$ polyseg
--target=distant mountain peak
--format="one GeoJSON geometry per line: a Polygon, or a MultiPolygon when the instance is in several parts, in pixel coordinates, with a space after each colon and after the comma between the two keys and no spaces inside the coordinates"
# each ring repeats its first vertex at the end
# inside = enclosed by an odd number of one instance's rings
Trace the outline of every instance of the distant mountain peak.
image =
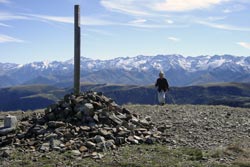
{"type": "MultiPolygon", "coordinates": [[[[88,81],[98,83],[138,84],[142,84],[142,85],[154,83],[154,79],[158,76],[158,72],[162,70],[166,73],[172,85],[190,85],[199,83],[214,82],[234,81],[238,82],[243,81],[250,81],[250,57],[236,56],[227,54],[223,55],[216,55],[212,56],[208,55],[202,55],[195,57],[190,56],[186,57],[182,55],[178,54],[164,55],[160,54],[155,56],[150,56],[140,55],[133,57],[119,57],[107,60],[96,60],[89,58],[81,57],[81,67],[82,81],[88,81]]],[[[46,82],[51,81],[51,84],[59,84],[63,82],[72,82],[74,60],[71,59],[66,61],[48,61],[34,62],[22,65],[7,63],[0,63],[0,70],[1,68],[0,76],[9,76],[4,78],[11,78],[10,86],[13,85],[13,80],[16,81],[15,84],[31,83],[34,82],[39,83],[39,77],[47,78],[46,82]]]]}

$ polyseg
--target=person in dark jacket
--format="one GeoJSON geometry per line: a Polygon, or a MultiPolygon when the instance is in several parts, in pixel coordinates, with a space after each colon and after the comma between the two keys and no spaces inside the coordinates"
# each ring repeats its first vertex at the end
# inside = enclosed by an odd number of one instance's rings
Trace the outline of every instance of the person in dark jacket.
{"type": "Polygon", "coordinates": [[[159,78],[157,80],[155,84],[155,87],[157,87],[158,93],[158,100],[160,105],[164,105],[165,103],[165,97],[166,91],[169,91],[169,85],[167,80],[164,76],[164,73],[162,72],[159,73],[159,78]]]}

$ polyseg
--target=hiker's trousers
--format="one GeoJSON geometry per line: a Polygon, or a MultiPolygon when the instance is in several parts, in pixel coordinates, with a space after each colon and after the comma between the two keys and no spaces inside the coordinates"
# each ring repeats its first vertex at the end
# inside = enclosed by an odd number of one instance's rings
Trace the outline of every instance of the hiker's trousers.
{"type": "Polygon", "coordinates": [[[158,90],[158,100],[159,104],[165,104],[165,97],[166,91],[165,93],[163,90],[159,92],[158,90]]]}

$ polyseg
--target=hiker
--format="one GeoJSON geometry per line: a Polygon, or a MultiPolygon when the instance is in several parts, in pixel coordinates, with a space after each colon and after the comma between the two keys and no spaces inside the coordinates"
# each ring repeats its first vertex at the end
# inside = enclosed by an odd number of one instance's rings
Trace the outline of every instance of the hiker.
{"type": "Polygon", "coordinates": [[[155,87],[157,87],[158,93],[158,101],[160,105],[164,105],[165,103],[165,97],[166,91],[169,91],[169,86],[168,82],[166,78],[164,78],[164,73],[161,71],[159,74],[159,78],[157,80],[155,84],[155,87]]]}

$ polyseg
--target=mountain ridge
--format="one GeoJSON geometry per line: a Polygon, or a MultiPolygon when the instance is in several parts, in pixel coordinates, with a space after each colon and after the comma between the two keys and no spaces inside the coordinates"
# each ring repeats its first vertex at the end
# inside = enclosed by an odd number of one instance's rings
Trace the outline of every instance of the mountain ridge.
{"type": "MultiPolygon", "coordinates": [[[[184,86],[200,84],[212,82],[250,82],[250,57],[227,55],[202,56],[192,57],[191,56],[185,57],[181,55],[174,54],[172,55],[165,55],[147,56],[141,55],[134,57],[122,57],[106,60],[96,60],[84,57],[81,57],[81,82],[107,83],[118,84],[131,84],[146,85],[154,83],[154,81],[158,76],[159,71],[164,71],[171,85],[176,86],[184,86]]],[[[53,85],[56,84],[60,84],[64,85],[65,82],[72,83],[73,81],[73,74],[74,68],[72,59],[65,61],[54,61],[50,62],[46,61],[35,62],[24,64],[4,63],[0,63],[0,87],[13,86],[23,84],[35,84],[44,83],[53,85]]]]}

